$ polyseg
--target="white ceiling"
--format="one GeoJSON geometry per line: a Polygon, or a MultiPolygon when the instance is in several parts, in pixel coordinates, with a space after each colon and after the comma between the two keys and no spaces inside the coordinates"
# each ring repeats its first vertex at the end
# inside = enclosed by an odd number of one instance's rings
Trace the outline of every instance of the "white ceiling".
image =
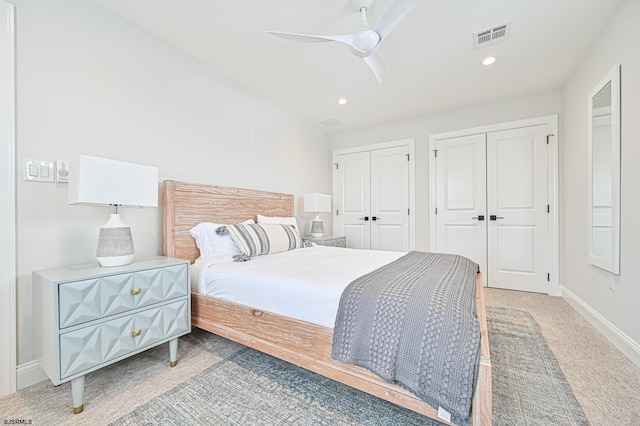
{"type": "MultiPolygon", "coordinates": [[[[338,117],[345,124],[330,128],[317,124],[329,133],[400,120],[452,109],[558,89],[563,86],[585,53],[624,0],[421,0],[377,50],[387,62],[387,73],[384,81],[379,85],[370,69],[346,47],[337,43],[302,44],[266,35],[265,30],[329,35],[355,32],[359,26],[359,14],[352,0],[99,0],[100,4],[302,118],[313,123],[331,117],[338,117]],[[512,23],[509,41],[473,51],[473,32],[507,22],[512,23]],[[488,55],[497,56],[497,62],[489,67],[481,66],[481,60],[488,55]],[[348,99],[347,105],[339,106],[336,100],[341,97],[348,99]]],[[[378,0],[368,15],[372,27],[392,0],[378,0]]]]}

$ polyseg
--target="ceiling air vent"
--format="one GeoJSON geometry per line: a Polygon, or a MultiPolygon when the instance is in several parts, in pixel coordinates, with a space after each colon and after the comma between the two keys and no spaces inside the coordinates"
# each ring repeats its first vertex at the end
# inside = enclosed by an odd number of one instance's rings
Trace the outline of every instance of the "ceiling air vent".
{"type": "Polygon", "coordinates": [[[510,31],[510,23],[506,23],[504,24],[497,25],[490,28],[475,32],[473,35],[474,45],[474,50],[499,43],[508,40],[510,31]]]}
{"type": "Polygon", "coordinates": [[[338,126],[344,124],[341,120],[336,117],[331,117],[325,119],[319,120],[319,123],[323,125],[328,128],[338,126]]]}

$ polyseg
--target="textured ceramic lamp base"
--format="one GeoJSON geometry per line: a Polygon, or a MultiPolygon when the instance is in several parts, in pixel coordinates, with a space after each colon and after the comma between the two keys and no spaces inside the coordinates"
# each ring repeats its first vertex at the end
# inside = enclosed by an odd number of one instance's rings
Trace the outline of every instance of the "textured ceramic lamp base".
{"type": "Polygon", "coordinates": [[[323,226],[323,222],[322,221],[314,220],[313,222],[312,220],[311,235],[313,237],[322,237],[324,234],[323,226]]]}
{"type": "Polygon", "coordinates": [[[129,227],[122,221],[119,214],[111,214],[110,219],[100,230],[97,250],[96,255],[98,261],[101,266],[106,267],[122,266],[130,263],[134,256],[134,249],[131,231],[129,227]]]}

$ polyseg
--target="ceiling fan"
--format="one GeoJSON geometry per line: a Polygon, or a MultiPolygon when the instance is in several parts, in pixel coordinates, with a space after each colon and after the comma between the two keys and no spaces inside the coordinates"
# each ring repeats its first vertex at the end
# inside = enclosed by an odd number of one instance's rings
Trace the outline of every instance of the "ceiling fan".
{"type": "Polygon", "coordinates": [[[376,51],[379,45],[415,5],[418,0],[393,0],[372,30],[367,21],[367,10],[374,6],[375,0],[354,0],[357,6],[361,16],[360,29],[354,33],[343,35],[314,35],[267,31],[269,34],[294,41],[314,43],[335,41],[349,46],[353,54],[362,58],[374,73],[379,84],[383,81],[386,70],[386,65],[384,60],[376,51]]]}

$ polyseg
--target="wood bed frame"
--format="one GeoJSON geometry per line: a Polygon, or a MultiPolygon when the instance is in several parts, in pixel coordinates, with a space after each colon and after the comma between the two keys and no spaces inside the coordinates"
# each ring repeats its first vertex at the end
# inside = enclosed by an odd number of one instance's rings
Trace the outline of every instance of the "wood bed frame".
{"type": "MultiPolygon", "coordinates": [[[[362,368],[341,363],[334,360],[330,357],[333,329],[197,293],[192,291],[192,321],[193,325],[294,364],[398,405],[448,424],[438,417],[438,410],[401,387],[387,383],[376,375],[362,368]]],[[[266,216],[293,217],[293,195],[286,194],[166,180],[163,184],[164,234],[164,255],[189,260],[193,263],[199,256],[199,251],[188,230],[201,222],[237,223],[250,218],[256,219],[258,213],[266,216]]],[[[492,423],[492,399],[491,366],[481,275],[477,277],[477,310],[482,332],[480,363],[472,407],[472,424],[486,426],[492,423]]]]}

